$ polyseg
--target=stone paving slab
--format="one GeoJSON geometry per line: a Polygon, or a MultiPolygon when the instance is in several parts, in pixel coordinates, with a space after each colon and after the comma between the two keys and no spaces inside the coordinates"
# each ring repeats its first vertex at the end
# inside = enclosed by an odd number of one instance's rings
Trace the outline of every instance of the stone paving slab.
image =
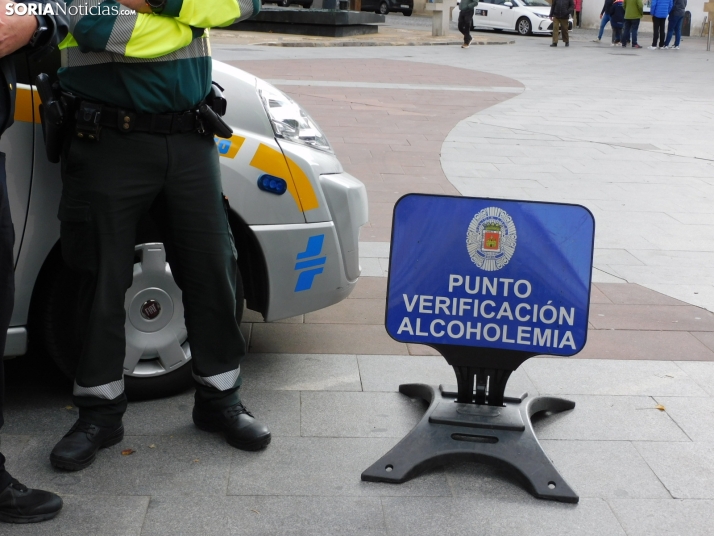
{"type": "Polygon", "coordinates": [[[64,505],[62,511],[52,520],[37,524],[13,525],[5,524],[1,526],[3,536],[83,536],[92,535],[113,536],[139,536],[142,532],[142,526],[150,499],[148,496],[95,496],[62,494],[64,505]]]}
{"type": "Polygon", "coordinates": [[[249,354],[244,359],[241,365],[241,370],[243,375],[252,379],[248,388],[255,389],[305,391],[361,391],[360,375],[356,355],[341,355],[319,354],[304,355],[296,354],[249,354]]]}
{"type": "Polygon", "coordinates": [[[410,432],[424,414],[425,406],[421,400],[408,398],[398,393],[354,393],[304,392],[301,397],[301,435],[311,437],[390,437],[400,439],[410,432]]]}
{"type": "Polygon", "coordinates": [[[695,501],[667,500],[612,500],[608,503],[629,536],[709,536],[711,532],[711,513],[714,509],[714,501],[701,500],[695,501]]]}
{"type": "Polygon", "coordinates": [[[676,363],[679,367],[690,375],[710,396],[714,396],[714,363],[703,363],[683,362],[677,361],[676,363]]]}
{"type": "Polygon", "coordinates": [[[154,499],[150,503],[141,536],[194,536],[200,534],[250,536],[306,534],[320,536],[344,535],[349,536],[386,536],[381,503],[378,498],[360,497],[287,497],[265,496],[240,496],[215,499],[203,498],[182,498],[178,497],[154,499]]]}
{"type": "Polygon", "coordinates": [[[93,496],[152,495],[189,495],[198,496],[225,495],[228,482],[232,459],[236,451],[217,435],[198,432],[194,435],[183,434],[175,436],[127,436],[117,445],[100,451],[95,462],[88,468],[78,472],[57,471],[49,464],[49,454],[60,437],[54,436],[33,436],[28,445],[10,467],[19,475],[32,475],[32,486],[64,494],[93,496]],[[121,455],[125,449],[135,450],[132,455],[121,455]]]}
{"type": "Polygon", "coordinates": [[[682,443],[660,442],[635,442],[634,445],[653,471],[675,499],[714,499],[714,443],[682,443]]]}
{"type": "Polygon", "coordinates": [[[553,503],[543,503],[525,497],[520,500],[448,498],[410,498],[386,498],[382,500],[387,527],[390,535],[419,536],[423,535],[446,534],[450,536],[472,536],[475,532],[485,534],[502,536],[518,534],[526,534],[536,536],[571,536],[575,534],[586,536],[621,536],[625,534],[606,502],[600,499],[583,499],[577,506],[553,503]]]}
{"type": "Polygon", "coordinates": [[[534,419],[534,427],[537,436],[541,439],[615,441],[689,442],[690,438],[680,428],[665,412],[655,409],[657,404],[653,398],[644,396],[615,396],[569,395],[566,398],[575,402],[576,406],[574,410],[534,419]]]}
{"type": "Polygon", "coordinates": [[[564,441],[542,440],[541,445],[561,473],[581,497],[602,498],[658,498],[671,499],[671,495],[632,444],[626,441],[564,441]]]}
{"type": "Polygon", "coordinates": [[[714,398],[710,397],[702,398],[695,398],[694,393],[692,396],[684,398],[677,398],[661,396],[655,396],[655,400],[666,408],[667,413],[694,442],[708,442],[714,444],[714,398]]]}
{"type": "Polygon", "coordinates": [[[292,438],[283,437],[273,439],[268,449],[255,453],[238,452],[233,461],[227,495],[333,496],[370,497],[381,496],[451,496],[451,492],[442,469],[437,469],[427,473],[416,479],[400,485],[365,482],[360,481],[361,473],[392,448],[397,442],[397,438],[320,438],[308,437],[292,438]]]}
{"type": "Polygon", "coordinates": [[[708,397],[707,393],[687,374],[679,367],[672,362],[662,361],[616,361],[588,359],[570,361],[566,364],[562,358],[551,358],[539,357],[528,360],[521,366],[525,371],[540,393],[560,396],[585,394],[594,395],[638,395],[664,397],[708,397]]]}

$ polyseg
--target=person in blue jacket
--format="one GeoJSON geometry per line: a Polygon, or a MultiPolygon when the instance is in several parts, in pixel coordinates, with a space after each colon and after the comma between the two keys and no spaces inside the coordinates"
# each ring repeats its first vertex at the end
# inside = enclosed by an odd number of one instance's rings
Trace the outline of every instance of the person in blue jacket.
{"type": "Polygon", "coordinates": [[[687,4],[687,0],[674,0],[672,9],[671,9],[668,22],[667,35],[664,46],[665,49],[669,48],[672,49],[679,50],[679,48],[682,32],[682,26],[687,4]],[[675,42],[673,46],[670,46],[670,42],[673,35],[675,35],[675,42]]]}
{"type": "Polygon", "coordinates": [[[664,47],[665,39],[665,26],[666,20],[673,6],[673,0],[652,0],[650,10],[653,22],[653,40],[652,45],[648,48],[651,50],[657,50],[664,47]]]}

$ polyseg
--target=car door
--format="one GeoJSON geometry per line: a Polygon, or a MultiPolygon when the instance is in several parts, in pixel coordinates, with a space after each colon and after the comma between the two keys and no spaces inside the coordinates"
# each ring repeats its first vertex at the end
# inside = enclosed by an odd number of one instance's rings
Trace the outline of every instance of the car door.
{"type": "Polygon", "coordinates": [[[504,15],[504,10],[509,12],[509,8],[504,6],[505,0],[491,0],[487,17],[488,25],[493,28],[501,29],[505,28],[504,15]]]}
{"type": "Polygon", "coordinates": [[[492,28],[491,24],[488,19],[488,15],[491,10],[492,5],[490,1],[480,1],[474,10],[473,23],[473,27],[485,27],[492,28]]]}
{"type": "Polygon", "coordinates": [[[509,1],[512,5],[511,7],[504,5],[502,12],[502,17],[503,27],[511,30],[515,29],[516,20],[518,19],[519,15],[522,15],[520,6],[516,0],[504,0],[504,3],[509,1]]]}

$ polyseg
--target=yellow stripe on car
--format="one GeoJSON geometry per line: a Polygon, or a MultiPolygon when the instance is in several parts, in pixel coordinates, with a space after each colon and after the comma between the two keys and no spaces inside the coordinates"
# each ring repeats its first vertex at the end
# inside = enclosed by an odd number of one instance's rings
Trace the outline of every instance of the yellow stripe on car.
{"type": "Polygon", "coordinates": [[[40,100],[35,89],[23,84],[17,84],[16,103],[14,118],[15,121],[40,123],[40,119],[39,108],[40,100]]]}
{"type": "Polygon", "coordinates": [[[261,143],[250,164],[268,174],[281,178],[286,181],[289,192],[292,196],[301,212],[305,212],[319,207],[319,202],[310,180],[297,163],[279,151],[261,143]]]}

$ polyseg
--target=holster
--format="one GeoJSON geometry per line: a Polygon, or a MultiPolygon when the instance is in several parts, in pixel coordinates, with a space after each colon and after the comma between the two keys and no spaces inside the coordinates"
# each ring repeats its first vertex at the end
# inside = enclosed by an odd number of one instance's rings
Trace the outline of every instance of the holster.
{"type": "Polygon", "coordinates": [[[227,102],[222,93],[222,88],[216,82],[212,82],[211,90],[205,101],[199,105],[198,114],[204,133],[224,138],[231,138],[233,132],[231,128],[221,117],[226,114],[227,107],[227,102]]]}
{"type": "Polygon", "coordinates": [[[39,109],[47,157],[50,162],[55,163],[59,163],[62,150],[65,130],[64,125],[65,113],[62,105],[60,101],[60,87],[56,84],[52,84],[47,74],[41,73],[36,77],[36,85],[41,101],[39,109]]]}

